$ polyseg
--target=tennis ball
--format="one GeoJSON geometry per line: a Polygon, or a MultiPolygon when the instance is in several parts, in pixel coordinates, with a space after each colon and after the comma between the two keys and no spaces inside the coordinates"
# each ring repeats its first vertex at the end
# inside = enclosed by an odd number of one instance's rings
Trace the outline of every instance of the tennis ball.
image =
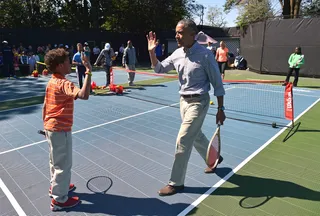
{"type": "Polygon", "coordinates": [[[210,105],[213,105],[215,103],[212,101],[210,101],[210,105]]]}
{"type": "Polygon", "coordinates": [[[272,124],[273,129],[274,128],[278,127],[277,126],[277,125],[274,121],[272,124]]]}

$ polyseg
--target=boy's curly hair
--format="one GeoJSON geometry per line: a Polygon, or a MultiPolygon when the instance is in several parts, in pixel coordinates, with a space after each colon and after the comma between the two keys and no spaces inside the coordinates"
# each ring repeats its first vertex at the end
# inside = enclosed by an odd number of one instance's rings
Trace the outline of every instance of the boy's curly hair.
{"type": "Polygon", "coordinates": [[[63,49],[59,48],[58,49],[54,49],[49,51],[45,56],[45,61],[44,59],[47,68],[49,71],[54,73],[56,69],[56,68],[59,64],[63,64],[66,60],[67,59],[69,59],[69,53],[63,49]]]}

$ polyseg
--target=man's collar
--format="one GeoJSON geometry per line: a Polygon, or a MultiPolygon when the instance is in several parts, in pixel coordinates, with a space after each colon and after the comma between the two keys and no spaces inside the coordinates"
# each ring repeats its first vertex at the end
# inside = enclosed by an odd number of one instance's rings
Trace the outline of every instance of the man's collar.
{"type": "Polygon", "coordinates": [[[194,53],[198,46],[199,45],[197,41],[194,41],[194,44],[189,48],[183,48],[184,52],[187,53],[191,54],[194,53]]]}

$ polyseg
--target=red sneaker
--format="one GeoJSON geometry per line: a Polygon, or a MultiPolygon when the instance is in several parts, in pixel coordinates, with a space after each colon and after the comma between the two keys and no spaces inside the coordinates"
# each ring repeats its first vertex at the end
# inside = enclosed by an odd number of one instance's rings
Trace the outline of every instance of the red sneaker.
{"type": "MultiPolygon", "coordinates": [[[[75,185],[74,184],[70,184],[69,187],[69,192],[75,189],[75,185]]],[[[49,191],[49,195],[52,199],[52,188],[50,185],[49,191]]]]}
{"type": "Polygon", "coordinates": [[[80,203],[80,201],[79,197],[75,197],[77,196],[73,197],[69,197],[67,201],[64,203],[60,203],[56,201],[53,199],[52,199],[50,207],[52,211],[56,211],[68,208],[70,208],[74,207],[80,203]]]}

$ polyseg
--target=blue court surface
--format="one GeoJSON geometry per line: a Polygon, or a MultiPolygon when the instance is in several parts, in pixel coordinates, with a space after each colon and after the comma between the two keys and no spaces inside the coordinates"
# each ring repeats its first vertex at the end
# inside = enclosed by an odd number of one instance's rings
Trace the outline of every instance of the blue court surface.
{"type": "MultiPolygon", "coordinates": [[[[0,79],[0,101],[15,100],[25,98],[44,95],[46,85],[51,76],[51,75],[47,76],[41,76],[37,78],[29,76],[30,77],[24,77],[17,79],[0,79]]],[[[106,84],[106,73],[102,70],[93,72],[92,81],[96,81],[97,85],[101,86],[106,84]]],[[[128,78],[126,73],[122,72],[118,69],[113,69],[115,70],[114,77],[116,84],[120,84],[127,83],[128,78]]],[[[65,77],[75,83],[79,83],[77,81],[77,76],[75,72],[73,72],[65,77]]],[[[141,75],[136,77],[136,81],[140,81],[143,80],[150,79],[150,76],[141,75]]]]}
{"type": "MultiPolygon", "coordinates": [[[[177,215],[229,173],[224,173],[220,175],[203,173],[206,166],[203,160],[197,152],[193,150],[190,159],[185,183],[186,189],[181,193],[167,197],[159,197],[157,191],[168,183],[174,157],[176,137],[181,123],[179,109],[131,98],[125,96],[91,96],[88,101],[76,100],[75,105],[75,114],[73,132],[73,158],[72,181],[77,187],[75,191],[71,193],[80,197],[83,203],[67,212],[50,212],[50,199],[48,195],[49,183],[49,168],[48,145],[43,136],[37,134],[38,129],[42,129],[42,118],[41,105],[6,111],[0,113],[1,124],[0,129],[0,215],[126,215],[177,215]],[[114,183],[106,194],[95,194],[87,189],[86,184],[90,178],[101,175],[110,177],[114,183]]],[[[284,87],[279,86],[267,88],[256,86],[241,86],[226,84],[226,109],[231,108],[229,114],[235,117],[260,120],[268,122],[275,121],[286,125],[290,121],[280,118],[283,113],[283,95],[284,87]],[[234,110],[237,106],[242,109],[237,115],[234,110]]],[[[269,126],[227,119],[221,129],[223,162],[219,167],[228,170],[234,169],[267,142],[275,137],[282,129],[269,126]]],[[[146,99],[154,97],[164,98],[159,102],[170,101],[179,104],[178,85],[177,80],[152,87],[145,87],[145,90],[132,90],[128,95],[148,95],[146,99]]],[[[294,102],[295,118],[301,114],[320,98],[320,91],[296,88],[294,92],[294,102]]],[[[216,128],[214,115],[208,115],[202,129],[210,140],[216,128]]],[[[216,99],[211,95],[212,100],[216,99]]]]}

